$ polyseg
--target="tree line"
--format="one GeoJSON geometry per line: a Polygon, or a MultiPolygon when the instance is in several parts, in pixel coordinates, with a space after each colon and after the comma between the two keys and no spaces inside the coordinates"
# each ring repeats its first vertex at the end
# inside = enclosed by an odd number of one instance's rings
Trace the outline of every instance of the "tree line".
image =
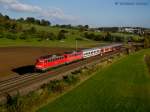
{"type": "Polygon", "coordinates": [[[32,38],[38,38],[40,40],[58,40],[65,39],[66,37],[66,33],[68,33],[68,32],[64,30],[61,30],[57,33],[59,34],[56,34],[48,30],[49,31],[40,30],[33,26],[26,28],[24,28],[24,24],[22,23],[35,24],[45,26],[49,26],[52,24],[49,21],[45,20],[41,19],[43,20],[34,19],[33,17],[28,17],[25,19],[21,18],[16,20],[15,19],[11,19],[9,16],[0,14],[0,38],[6,38],[15,40],[16,39],[20,39],[24,40],[32,38]]]}
{"type": "Polygon", "coordinates": [[[84,35],[85,38],[90,39],[97,41],[102,41],[117,42],[131,42],[129,41],[136,42],[143,42],[143,38],[139,36],[134,36],[126,35],[126,37],[123,35],[113,35],[112,33],[108,32],[101,32],[101,34],[97,34],[93,33],[85,32],[84,35]]]}
{"type": "Polygon", "coordinates": [[[36,19],[33,17],[27,17],[26,19],[22,18],[17,19],[16,21],[21,22],[30,23],[44,26],[50,26],[51,24],[51,22],[47,20],[41,19],[43,20],[36,19]]]}

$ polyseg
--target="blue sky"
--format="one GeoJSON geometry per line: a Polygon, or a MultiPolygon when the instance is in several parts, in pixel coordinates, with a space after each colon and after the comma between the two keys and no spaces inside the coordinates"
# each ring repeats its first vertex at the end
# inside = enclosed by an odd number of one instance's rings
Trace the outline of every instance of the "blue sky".
{"type": "Polygon", "coordinates": [[[13,18],[26,17],[30,16],[42,19],[46,19],[51,21],[54,24],[71,24],[75,25],[80,24],[84,24],[82,25],[88,24],[94,27],[103,26],[130,26],[149,27],[150,29],[150,0],[0,0],[0,11],[2,14],[6,14],[13,18]]]}

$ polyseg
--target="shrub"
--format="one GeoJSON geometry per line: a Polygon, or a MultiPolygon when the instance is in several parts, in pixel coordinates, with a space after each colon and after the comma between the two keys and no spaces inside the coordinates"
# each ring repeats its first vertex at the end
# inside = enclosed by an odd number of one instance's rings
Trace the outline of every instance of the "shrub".
{"type": "Polygon", "coordinates": [[[64,76],[63,79],[65,83],[72,84],[76,84],[79,80],[79,78],[77,76],[73,75],[66,75],[68,76],[64,76]]]}
{"type": "Polygon", "coordinates": [[[78,74],[82,72],[81,68],[80,70],[73,71],[72,74],[78,74]]]}
{"type": "Polygon", "coordinates": [[[0,38],[3,38],[3,36],[4,35],[0,34],[0,38]]]}
{"type": "Polygon", "coordinates": [[[26,36],[24,33],[20,35],[19,38],[19,39],[24,40],[28,39],[27,38],[27,34],[26,36]]]}
{"type": "Polygon", "coordinates": [[[24,111],[25,109],[24,108],[25,106],[21,97],[19,94],[19,92],[15,97],[11,97],[8,93],[7,98],[7,108],[8,112],[26,112],[24,111]]]}
{"type": "Polygon", "coordinates": [[[145,61],[148,67],[150,73],[150,55],[146,55],[145,57],[145,61]]]}
{"type": "Polygon", "coordinates": [[[6,33],[5,36],[5,38],[9,39],[16,40],[17,36],[10,33],[6,33]]]}
{"type": "Polygon", "coordinates": [[[66,35],[65,35],[64,31],[61,30],[58,34],[57,37],[58,40],[66,39],[66,35]]]}
{"type": "Polygon", "coordinates": [[[61,93],[63,91],[65,86],[64,87],[64,83],[60,80],[53,80],[55,81],[51,81],[49,84],[45,85],[50,93],[51,91],[54,92],[60,92],[61,93]]]}

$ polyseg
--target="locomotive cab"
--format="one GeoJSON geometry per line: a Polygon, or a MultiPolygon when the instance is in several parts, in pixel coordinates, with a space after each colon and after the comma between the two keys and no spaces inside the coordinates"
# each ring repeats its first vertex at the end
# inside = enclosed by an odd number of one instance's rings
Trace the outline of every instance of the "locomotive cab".
{"type": "Polygon", "coordinates": [[[41,70],[43,68],[44,64],[44,60],[37,59],[36,63],[35,66],[36,64],[35,69],[37,70],[41,70]]]}

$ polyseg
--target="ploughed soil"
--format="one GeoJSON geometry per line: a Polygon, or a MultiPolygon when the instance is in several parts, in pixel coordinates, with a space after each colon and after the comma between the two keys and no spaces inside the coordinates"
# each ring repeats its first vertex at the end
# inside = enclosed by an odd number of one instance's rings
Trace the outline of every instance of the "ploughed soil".
{"type": "Polygon", "coordinates": [[[0,47],[0,79],[2,79],[2,77],[16,75],[22,75],[24,74],[33,72],[33,68],[37,58],[44,55],[51,54],[62,53],[66,51],[71,51],[71,49],[60,48],[56,48],[40,47],[0,47]]]}

